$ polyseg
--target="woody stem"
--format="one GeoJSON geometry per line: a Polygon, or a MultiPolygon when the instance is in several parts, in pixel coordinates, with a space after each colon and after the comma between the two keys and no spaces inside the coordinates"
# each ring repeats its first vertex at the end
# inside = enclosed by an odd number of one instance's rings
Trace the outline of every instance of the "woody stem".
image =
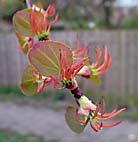
{"type": "Polygon", "coordinates": [[[71,83],[72,84],[69,84],[65,87],[70,90],[70,92],[75,96],[73,97],[77,100],[76,101],[80,99],[83,95],[83,93],[79,87],[78,88],[78,84],[75,78],[74,78],[71,83]]]}
{"type": "Polygon", "coordinates": [[[31,8],[31,4],[30,0],[25,0],[25,2],[28,8],[31,8]]]}
{"type": "Polygon", "coordinates": [[[76,88],[72,90],[71,91],[71,92],[74,96],[75,99],[80,99],[81,97],[82,95],[83,97],[83,93],[79,87],[76,88]]]}

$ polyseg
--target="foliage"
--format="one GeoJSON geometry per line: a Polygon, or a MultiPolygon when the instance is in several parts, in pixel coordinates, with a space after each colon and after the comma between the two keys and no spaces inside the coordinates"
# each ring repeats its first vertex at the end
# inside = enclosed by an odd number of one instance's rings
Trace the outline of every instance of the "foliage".
{"type": "Polygon", "coordinates": [[[28,65],[25,70],[23,76],[23,80],[22,78],[21,85],[20,86],[23,93],[27,95],[32,95],[36,92],[38,85],[38,83],[34,82],[33,82],[31,74],[32,69],[31,66],[28,65]]]}
{"type": "MultiPolygon", "coordinates": [[[[137,28],[137,14],[132,15],[128,20],[124,22],[121,26],[119,25],[114,26],[111,21],[113,10],[112,5],[115,0],[102,0],[98,2],[95,1],[97,0],[90,1],[92,0],[85,0],[87,1],[79,0],[72,1],[68,0],[64,1],[65,0],[59,0],[57,1],[52,1],[57,7],[58,12],[61,16],[60,15],[60,20],[61,20],[63,24],[61,29],[70,29],[77,30],[79,29],[88,30],[92,27],[89,27],[89,23],[92,22],[93,22],[96,24],[96,28],[103,29],[113,28],[133,29],[137,28]],[[109,4],[107,3],[110,3],[108,8],[105,6],[109,4]]],[[[3,3],[1,1],[0,6],[0,19],[11,21],[13,14],[17,11],[21,9],[25,8],[25,3],[24,5],[23,0],[8,0],[3,3]]],[[[31,0],[31,1],[40,7],[46,9],[46,8],[51,2],[51,0],[46,0],[48,1],[42,0],[38,0],[40,1],[35,0],[31,0]]],[[[54,29],[58,29],[58,25],[56,28],[56,26],[52,28],[54,29]]]]}
{"type": "MultiPolygon", "coordinates": [[[[87,123],[84,125],[80,125],[82,124],[77,121],[75,116],[76,110],[74,107],[70,106],[69,105],[66,109],[66,112],[65,117],[66,121],[71,129],[75,132],[79,134],[80,133],[84,130],[87,124],[87,123]]],[[[81,116],[84,120],[84,117],[80,115],[80,118],[81,116]]]]}
{"type": "Polygon", "coordinates": [[[25,35],[29,36],[28,35],[30,36],[33,35],[30,25],[29,21],[28,23],[29,19],[29,16],[31,12],[31,10],[29,9],[25,9],[23,10],[22,10],[16,13],[16,14],[13,19],[14,24],[15,26],[14,25],[15,30],[22,34],[22,35],[27,36],[25,35]]]}
{"type": "Polygon", "coordinates": [[[3,19],[8,21],[12,21],[13,14],[17,11],[22,9],[25,8],[25,5],[21,2],[18,0],[8,0],[4,2],[0,2],[0,19],[3,19]]]}
{"type": "Polygon", "coordinates": [[[121,26],[121,28],[126,29],[137,29],[138,27],[138,14],[134,14],[128,18],[127,19],[121,26]]]}
{"type": "Polygon", "coordinates": [[[68,59],[68,64],[70,67],[73,62],[72,55],[70,48],[69,49],[68,45],[58,42],[54,41],[55,42],[51,41],[47,41],[45,42],[40,42],[34,45],[34,46],[33,50],[30,51],[29,56],[30,61],[35,68],[45,76],[58,75],[60,72],[60,64],[58,59],[60,58],[60,51],[63,50],[67,52],[67,57],[69,60],[68,59]],[[39,61],[36,61],[37,60],[39,61]]]}
{"type": "MultiPolygon", "coordinates": [[[[97,5],[95,1],[87,0],[86,1],[80,0],[71,1],[69,0],[63,1],[65,0],[60,0],[58,1],[53,1],[54,4],[56,4],[58,10],[60,15],[60,20],[64,21],[64,26],[68,29],[89,29],[88,23],[91,22],[95,22],[95,18],[97,21],[97,19],[104,20],[104,13],[101,7],[101,3],[97,5]],[[98,8],[98,12],[97,10],[98,8]]],[[[15,12],[25,7],[24,3],[21,2],[21,0],[8,0],[4,2],[6,3],[1,3],[0,6],[0,11],[1,18],[6,19],[11,22],[11,18],[15,12]]],[[[40,1],[34,0],[30,0],[34,3],[40,7],[42,7],[45,9],[51,2],[51,0],[46,0],[48,1],[42,0],[38,0],[40,1]]],[[[104,22],[105,24],[105,21],[104,22]]]]}
{"type": "Polygon", "coordinates": [[[35,134],[30,134],[22,135],[15,132],[11,132],[6,130],[0,129],[0,142],[45,142],[45,141],[42,137],[34,135],[35,134]]]}
{"type": "Polygon", "coordinates": [[[1,87],[0,90],[0,95],[3,94],[20,94],[21,92],[19,88],[15,87],[9,88],[11,87],[1,87]]]}

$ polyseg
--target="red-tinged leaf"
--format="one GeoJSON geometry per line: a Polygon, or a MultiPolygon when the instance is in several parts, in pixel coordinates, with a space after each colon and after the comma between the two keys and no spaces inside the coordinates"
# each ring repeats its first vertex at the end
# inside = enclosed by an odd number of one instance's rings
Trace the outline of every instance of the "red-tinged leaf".
{"type": "Polygon", "coordinates": [[[52,76],[57,75],[60,73],[60,55],[61,51],[65,51],[66,53],[68,64],[68,65],[70,68],[73,63],[72,53],[68,45],[65,44],[60,42],[48,40],[49,41],[41,41],[35,44],[31,50],[30,49],[29,56],[28,56],[31,63],[41,74],[48,77],[48,76],[52,76]]]}
{"type": "MultiPolygon", "coordinates": [[[[83,132],[83,131],[87,124],[87,121],[86,124],[82,124],[77,121],[76,118],[76,109],[74,107],[70,106],[69,105],[66,109],[66,112],[65,116],[66,122],[71,130],[75,132],[75,133],[79,133],[83,132]]],[[[80,119],[84,119],[84,116],[80,115],[79,116],[80,119]]]]}
{"type": "Polygon", "coordinates": [[[30,15],[32,10],[30,9],[26,9],[16,12],[14,16],[13,17],[13,23],[15,30],[24,36],[32,36],[33,34],[30,23],[30,15]]]}
{"type": "Polygon", "coordinates": [[[38,84],[39,83],[34,82],[32,78],[32,67],[33,66],[29,65],[25,68],[22,79],[20,86],[21,90],[22,91],[24,95],[29,96],[30,96],[37,92],[38,84]]]}

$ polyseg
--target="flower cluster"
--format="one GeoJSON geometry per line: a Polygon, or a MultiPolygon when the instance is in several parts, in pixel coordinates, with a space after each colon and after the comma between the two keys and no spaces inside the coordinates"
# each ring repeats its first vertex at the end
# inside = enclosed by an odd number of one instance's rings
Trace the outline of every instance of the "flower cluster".
{"type": "Polygon", "coordinates": [[[58,15],[56,15],[53,21],[49,23],[48,20],[50,17],[54,16],[55,12],[55,8],[54,5],[49,5],[46,11],[42,11],[44,10],[38,8],[34,6],[33,5],[32,11],[30,16],[30,20],[29,20],[32,30],[33,34],[36,35],[37,35],[38,39],[41,40],[45,40],[47,38],[52,27],[57,21],[58,19],[58,15]]]}
{"type": "Polygon", "coordinates": [[[120,120],[114,123],[108,124],[102,122],[111,119],[115,117],[126,109],[124,108],[118,110],[114,110],[110,113],[106,113],[106,105],[104,99],[96,105],[84,95],[82,90],[79,87],[76,77],[77,76],[83,77],[87,79],[91,79],[95,83],[100,83],[100,76],[105,74],[108,70],[110,66],[112,61],[108,51],[108,47],[106,45],[104,48],[104,60],[101,65],[102,51],[100,47],[96,48],[96,62],[91,62],[89,55],[90,45],[84,45],[80,46],[78,38],[76,41],[76,46],[73,51],[70,46],[62,42],[55,41],[49,37],[50,31],[52,27],[58,20],[58,15],[54,13],[56,12],[54,5],[49,5],[46,11],[37,7],[33,5],[33,7],[29,9],[29,8],[19,11],[14,15],[13,20],[13,24],[15,29],[16,35],[19,41],[20,46],[18,47],[27,57],[29,61],[29,65],[25,69],[22,78],[21,82],[20,87],[22,91],[25,95],[32,95],[35,93],[41,94],[46,87],[53,83],[53,87],[56,89],[68,89],[73,96],[78,106],[78,110],[71,106],[67,107],[66,116],[65,114],[67,123],[72,130],[78,133],[82,132],[85,127],[89,122],[93,130],[97,132],[104,127],[112,127],[120,124],[120,120]],[[50,22],[49,19],[54,16],[54,20],[50,22]],[[37,40],[33,40],[36,35],[37,40]],[[71,123],[74,122],[74,125],[71,123]]]}
{"type": "Polygon", "coordinates": [[[97,104],[98,105],[94,105],[89,99],[84,96],[79,100],[80,107],[79,110],[76,110],[76,120],[82,124],[83,125],[84,125],[89,122],[90,122],[90,124],[93,130],[97,132],[103,128],[103,127],[108,128],[115,126],[121,123],[121,121],[118,121],[114,123],[108,124],[102,122],[102,121],[106,121],[111,119],[115,117],[123,111],[126,109],[124,108],[123,108],[117,111],[118,110],[114,110],[110,113],[106,113],[106,105],[104,99],[102,99],[102,102],[97,104]],[[78,115],[78,113],[86,117],[84,118],[86,119],[82,120],[80,119],[78,115]],[[102,107],[100,113],[100,106],[102,107]]]}

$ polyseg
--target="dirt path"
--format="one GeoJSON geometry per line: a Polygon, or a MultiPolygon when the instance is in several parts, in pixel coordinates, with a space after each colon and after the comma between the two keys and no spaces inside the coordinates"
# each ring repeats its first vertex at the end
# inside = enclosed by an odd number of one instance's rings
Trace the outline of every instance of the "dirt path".
{"type": "Polygon", "coordinates": [[[64,117],[64,112],[57,112],[51,109],[33,108],[29,106],[17,106],[16,104],[5,102],[7,103],[1,103],[0,101],[0,128],[5,128],[23,134],[29,133],[33,133],[37,135],[45,137],[46,140],[52,142],[91,142],[95,141],[99,142],[138,142],[138,123],[134,123],[126,121],[125,121],[120,125],[111,129],[106,129],[98,133],[91,131],[90,127],[86,128],[86,129],[83,133],[79,135],[72,132],[68,127],[65,122],[64,117]]]}

